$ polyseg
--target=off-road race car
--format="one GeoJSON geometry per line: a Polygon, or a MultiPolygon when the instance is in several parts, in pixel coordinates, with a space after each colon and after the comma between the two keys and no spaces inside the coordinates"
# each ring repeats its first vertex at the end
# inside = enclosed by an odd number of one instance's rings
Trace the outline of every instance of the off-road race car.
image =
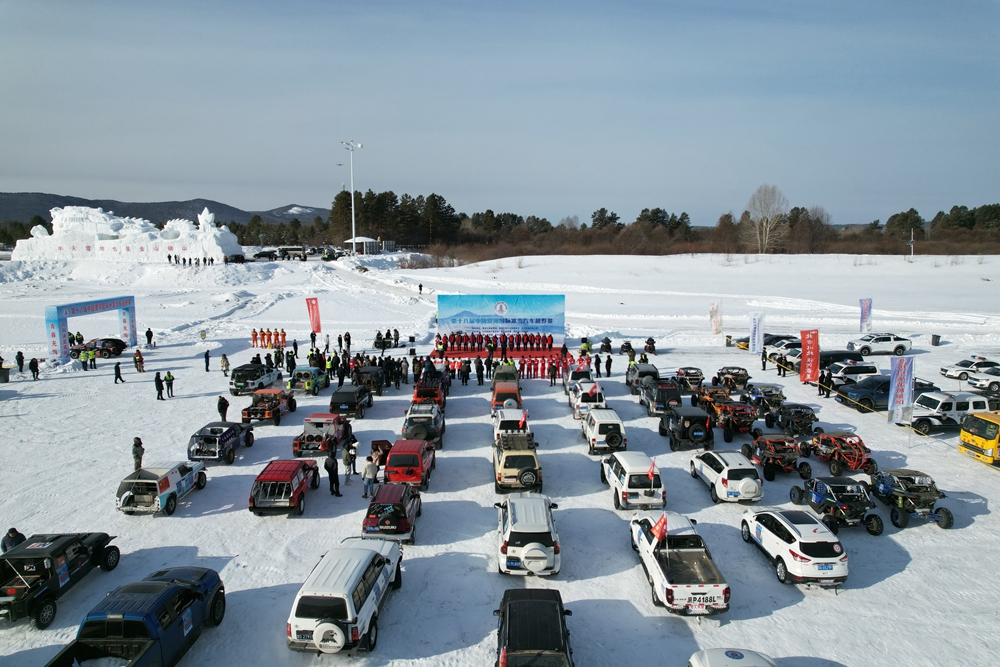
{"type": "Polygon", "coordinates": [[[253,426],[248,424],[229,422],[210,422],[189,438],[188,449],[188,460],[193,461],[224,461],[228,464],[232,464],[235,459],[235,450],[241,446],[252,447],[254,442],[253,426]]]}
{"type": "Polygon", "coordinates": [[[762,467],[764,479],[773,482],[778,472],[786,473],[797,471],[802,479],[808,479],[811,475],[811,466],[806,462],[798,462],[799,456],[808,457],[811,452],[809,444],[801,444],[793,438],[785,436],[773,435],[760,435],[755,438],[753,444],[744,444],[741,449],[742,454],[754,463],[762,467]]]}
{"type": "MultiPolygon", "coordinates": [[[[746,389],[747,393],[741,395],[740,400],[753,406],[756,410],[758,416],[763,417],[770,413],[776,413],[786,398],[783,393],[783,389],[782,385],[761,383],[753,383],[747,385],[746,389]]],[[[773,426],[773,423],[768,426],[773,426]]]]}
{"type": "Polygon", "coordinates": [[[420,381],[414,388],[412,399],[412,403],[418,403],[429,402],[436,403],[442,411],[446,408],[447,399],[445,393],[442,389],[440,381],[440,376],[432,377],[426,377],[422,376],[420,381]]]}
{"type": "Polygon", "coordinates": [[[954,524],[954,516],[948,508],[936,507],[935,502],[947,496],[938,490],[932,478],[924,473],[910,469],[893,469],[874,472],[871,476],[870,490],[873,496],[890,507],[890,520],[894,526],[901,529],[907,526],[911,518],[920,518],[935,521],[943,529],[951,528],[954,524]]]}
{"type": "Polygon", "coordinates": [[[116,568],[120,560],[119,548],[109,544],[115,537],[104,533],[80,533],[76,534],[50,534],[32,535],[19,545],[0,556],[0,579],[3,595],[0,599],[0,616],[13,623],[24,617],[30,617],[32,625],[40,630],[48,627],[55,619],[57,608],[56,600],[71,589],[96,567],[108,572],[116,568]]]}
{"type": "Polygon", "coordinates": [[[303,431],[293,439],[293,456],[298,457],[304,455],[318,455],[324,452],[335,454],[340,446],[349,442],[358,442],[354,436],[350,421],[343,416],[331,413],[315,413],[308,416],[303,422],[303,431]]]}
{"type": "Polygon", "coordinates": [[[879,470],[877,464],[871,457],[871,451],[857,434],[847,432],[818,433],[812,438],[811,447],[813,452],[819,460],[829,464],[830,474],[835,477],[839,477],[845,470],[852,471],[863,470],[866,474],[873,475],[879,470]]]}
{"type": "Polygon", "coordinates": [[[776,426],[780,428],[782,432],[791,437],[814,434],[823,432],[822,428],[813,426],[818,420],[813,408],[807,405],[794,403],[783,403],[776,413],[769,413],[765,415],[765,425],[770,428],[776,426]]]}
{"type": "Polygon", "coordinates": [[[297,409],[294,397],[285,390],[279,389],[262,389],[254,392],[251,405],[242,410],[242,423],[247,424],[254,420],[271,420],[276,427],[280,424],[281,414],[285,412],[293,412],[297,409]]]}
{"type": "Polygon", "coordinates": [[[119,485],[116,495],[116,508],[129,516],[135,513],[157,513],[162,511],[168,517],[175,512],[179,500],[195,489],[203,489],[208,482],[204,464],[200,462],[178,462],[146,466],[126,476],[119,485]]]}
{"type": "Polygon", "coordinates": [[[696,367],[680,367],[675,371],[674,378],[679,388],[685,392],[694,392],[704,383],[704,376],[702,370],[696,367]]]}
{"type": "Polygon", "coordinates": [[[752,431],[754,422],[757,417],[756,411],[752,406],[739,402],[728,402],[714,405],[715,419],[716,425],[723,429],[723,438],[726,443],[732,442],[735,434],[748,434],[752,431]]]}
{"type": "Polygon", "coordinates": [[[314,396],[318,395],[320,390],[330,386],[330,376],[325,369],[317,368],[301,368],[294,371],[289,379],[286,383],[286,388],[291,394],[302,393],[308,393],[314,396]]]}
{"type": "Polygon", "coordinates": [[[698,390],[691,395],[691,406],[696,407],[700,406],[707,412],[714,415],[714,404],[729,402],[731,399],[730,389],[724,386],[708,385],[702,385],[698,390]]]}
{"type": "Polygon", "coordinates": [[[841,524],[851,527],[864,525],[868,533],[874,536],[881,535],[885,526],[880,516],[868,511],[876,506],[869,493],[867,483],[841,478],[825,477],[808,479],[804,482],[803,487],[792,486],[790,490],[790,499],[794,505],[808,504],[815,513],[820,516],[824,524],[836,535],[841,524]]]}
{"type": "Polygon", "coordinates": [[[77,360],[83,350],[89,351],[93,350],[98,355],[105,359],[114,356],[120,356],[127,347],[127,344],[122,340],[114,338],[106,338],[102,339],[93,339],[81,345],[74,345],[70,347],[70,357],[77,360]]]}
{"type": "Polygon", "coordinates": [[[732,389],[744,389],[751,377],[745,368],[736,366],[726,366],[719,369],[717,373],[712,379],[712,385],[728,386],[732,389]]]}

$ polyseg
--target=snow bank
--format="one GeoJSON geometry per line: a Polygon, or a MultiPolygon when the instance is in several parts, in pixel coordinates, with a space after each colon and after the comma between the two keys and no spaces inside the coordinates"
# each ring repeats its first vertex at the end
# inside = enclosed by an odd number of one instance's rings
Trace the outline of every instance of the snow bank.
{"type": "Polygon", "coordinates": [[[123,218],[97,208],[71,206],[51,209],[53,231],[51,236],[45,227],[38,225],[31,230],[32,238],[18,241],[12,255],[14,261],[69,260],[73,259],[118,262],[167,262],[167,255],[173,255],[193,259],[210,257],[220,261],[227,255],[240,254],[242,250],[235,235],[226,226],[216,227],[214,215],[206,207],[200,215],[197,227],[191,221],[180,219],[169,220],[162,231],[145,219],[123,218]]]}

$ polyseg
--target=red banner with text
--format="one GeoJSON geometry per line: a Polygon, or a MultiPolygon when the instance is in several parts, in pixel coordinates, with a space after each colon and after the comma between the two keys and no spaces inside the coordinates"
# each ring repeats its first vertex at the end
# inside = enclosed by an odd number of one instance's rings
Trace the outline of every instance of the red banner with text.
{"type": "Polygon", "coordinates": [[[819,343],[818,330],[802,330],[800,333],[802,344],[802,350],[800,368],[800,380],[803,382],[817,382],[819,378],[819,343]]]}
{"type": "Polygon", "coordinates": [[[319,307],[317,298],[306,298],[308,313],[312,332],[319,333],[321,332],[321,327],[319,307]]]}

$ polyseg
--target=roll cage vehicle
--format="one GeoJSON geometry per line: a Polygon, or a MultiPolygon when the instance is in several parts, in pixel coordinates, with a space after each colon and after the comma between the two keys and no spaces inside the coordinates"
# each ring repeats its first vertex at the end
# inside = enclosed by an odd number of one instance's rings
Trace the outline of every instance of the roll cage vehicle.
{"type": "Polygon", "coordinates": [[[729,388],[725,386],[711,385],[704,385],[691,395],[691,406],[696,407],[701,406],[705,411],[714,416],[715,412],[714,405],[720,403],[730,402],[731,398],[731,393],[729,388]]]}
{"type": "Polygon", "coordinates": [[[204,463],[186,461],[147,466],[131,473],[122,480],[116,494],[116,509],[128,515],[136,513],[163,513],[170,517],[176,510],[177,502],[193,490],[206,488],[207,480],[204,463]]]}
{"type": "Polygon", "coordinates": [[[765,415],[765,425],[770,428],[776,426],[785,434],[791,437],[816,434],[824,432],[822,428],[812,426],[819,420],[812,407],[804,404],[792,403],[783,403],[776,413],[769,413],[765,415]]]}
{"type": "Polygon", "coordinates": [[[758,416],[763,416],[777,411],[787,398],[783,393],[783,385],[764,383],[747,384],[746,392],[740,396],[740,400],[754,407],[758,416]]]}
{"type": "Polygon", "coordinates": [[[760,435],[755,438],[753,444],[744,444],[741,449],[742,454],[754,463],[761,466],[765,481],[773,481],[779,471],[786,474],[796,470],[802,479],[808,479],[811,475],[811,466],[806,462],[798,462],[799,456],[808,457],[812,450],[808,444],[802,444],[794,438],[778,435],[760,435]]]}
{"type": "Polygon", "coordinates": [[[741,402],[728,402],[714,405],[715,419],[716,425],[723,429],[723,438],[726,443],[732,442],[735,435],[749,434],[753,429],[753,424],[757,417],[756,410],[751,406],[741,402]]]}
{"type": "Polygon", "coordinates": [[[871,457],[871,452],[858,435],[848,432],[828,432],[815,435],[810,444],[812,451],[819,460],[829,464],[830,474],[834,477],[839,477],[845,470],[850,471],[863,470],[866,474],[873,475],[878,471],[878,465],[871,457]]]}
{"type": "Polygon", "coordinates": [[[331,455],[335,454],[340,446],[348,441],[356,443],[350,421],[341,415],[330,413],[313,413],[303,420],[303,431],[292,440],[293,454],[297,458],[304,454],[319,455],[325,452],[331,455]]]}
{"type": "Polygon", "coordinates": [[[249,424],[230,422],[211,422],[192,435],[188,444],[188,460],[193,461],[224,461],[228,464],[234,463],[236,450],[240,447],[252,447],[254,442],[253,426],[249,424]]]}
{"type": "Polygon", "coordinates": [[[890,520],[895,527],[902,529],[906,527],[911,519],[924,519],[935,521],[943,530],[954,526],[954,516],[948,508],[936,506],[937,501],[947,496],[937,488],[932,478],[924,473],[910,469],[893,469],[874,472],[871,476],[870,488],[872,495],[890,507],[890,520]]]}
{"type": "Polygon", "coordinates": [[[281,415],[286,412],[295,412],[297,405],[294,397],[284,389],[262,389],[254,392],[251,405],[242,410],[242,422],[247,425],[253,420],[271,420],[275,426],[280,425],[281,415]]]}
{"type": "Polygon", "coordinates": [[[716,386],[720,385],[729,387],[732,389],[744,389],[751,377],[745,368],[736,366],[726,366],[719,369],[717,373],[712,379],[712,384],[716,386]]]}
{"type": "Polygon", "coordinates": [[[696,367],[679,367],[674,374],[674,379],[678,387],[684,392],[694,392],[704,383],[704,376],[702,370],[696,367]]]}
{"type": "Polygon", "coordinates": [[[866,482],[857,482],[853,480],[833,477],[812,478],[805,481],[802,487],[792,486],[790,490],[790,499],[794,505],[806,504],[820,517],[822,521],[834,535],[838,534],[840,524],[852,527],[864,525],[868,533],[874,536],[882,535],[884,525],[880,515],[868,512],[875,507],[866,482]]]}
{"type": "Polygon", "coordinates": [[[12,623],[28,616],[36,629],[45,629],[54,621],[57,610],[57,600],[70,590],[95,568],[110,571],[116,568],[120,560],[119,548],[109,543],[116,537],[105,533],[78,533],[74,534],[39,534],[30,536],[22,543],[0,556],[0,581],[3,585],[0,601],[0,616],[12,623]]]}

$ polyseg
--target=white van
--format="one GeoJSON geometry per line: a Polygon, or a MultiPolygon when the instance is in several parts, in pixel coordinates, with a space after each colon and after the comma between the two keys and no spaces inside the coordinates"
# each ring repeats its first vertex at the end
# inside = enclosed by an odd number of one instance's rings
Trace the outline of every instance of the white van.
{"type": "Polygon", "coordinates": [[[340,547],[331,550],[322,556],[296,595],[286,627],[287,647],[295,651],[332,653],[359,648],[372,652],[377,644],[377,618],[390,590],[401,587],[401,548],[397,542],[382,540],[368,540],[356,537],[343,540],[340,547]]]}

